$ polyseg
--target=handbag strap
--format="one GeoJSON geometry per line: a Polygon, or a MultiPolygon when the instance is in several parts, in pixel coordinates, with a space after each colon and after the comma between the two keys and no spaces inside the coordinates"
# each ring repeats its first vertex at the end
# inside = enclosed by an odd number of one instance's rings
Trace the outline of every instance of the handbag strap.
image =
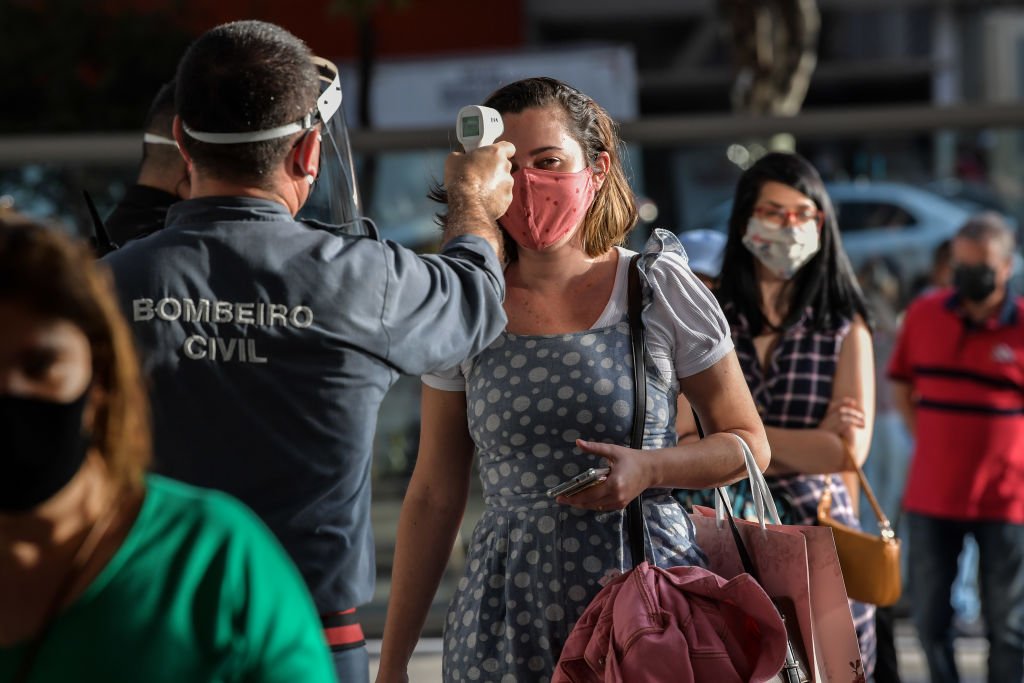
{"type": "MultiPolygon", "coordinates": [[[[881,507],[861,467],[854,456],[851,447],[844,442],[844,457],[853,467],[857,474],[861,487],[876,515],[881,536],[887,540],[895,539],[895,532],[888,518],[881,507]]],[[[829,487],[825,492],[829,497],[829,503],[831,498],[832,475],[829,475],[829,487]]]]}
{"type": "MultiPolygon", "coordinates": [[[[756,570],[735,522],[732,512],[731,506],[722,487],[716,487],[715,490],[724,507],[729,512],[726,516],[730,525],[731,530],[744,571],[754,577],[755,581],[759,581],[756,570]]],[[[699,439],[704,439],[705,434],[696,411],[691,406],[691,410],[695,423],[699,439]]],[[[755,484],[751,482],[752,488],[755,484]]]]}
{"type": "MultiPolygon", "coordinates": [[[[642,450],[646,413],[646,393],[645,344],[641,314],[642,310],[642,294],[639,270],[640,253],[631,258],[628,270],[628,288],[627,297],[635,392],[633,422],[629,447],[642,450]]],[[[638,565],[646,559],[645,534],[641,493],[626,506],[625,515],[631,553],[634,567],[638,565]]]]}
{"type": "MultiPolygon", "coordinates": [[[[761,580],[737,525],[723,487],[718,487],[716,490],[718,497],[729,512],[727,516],[731,531],[744,571],[752,577],[761,586],[761,580]]],[[[787,626],[786,650],[784,664],[778,674],[782,683],[805,683],[808,679],[804,676],[787,626]]],[[[704,435],[695,411],[694,417],[699,435],[702,439],[704,435]]],[[[776,604],[776,610],[785,625],[786,617],[776,604]]],[[[774,502],[769,500],[769,504],[774,511],[774,502]]],[[[752,491],[757,483],[751,480],[752,491]]]]}

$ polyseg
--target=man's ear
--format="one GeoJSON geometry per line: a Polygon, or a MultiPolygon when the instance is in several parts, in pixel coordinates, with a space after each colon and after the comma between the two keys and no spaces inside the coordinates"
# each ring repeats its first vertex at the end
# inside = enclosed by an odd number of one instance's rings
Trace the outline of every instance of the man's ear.
{"type": "Polygon", "coordinates": [[[185,134],[182,128],[182,123],[180,117],[175,115],[172,125],[172,133],[178,149],[188,167],[191,169],[192,161],[185,149],[183,142],[185,134]]]}
{"type": "Polygon", "coordinates": [[[315,179],[319,171],[320,153],[320,134],[318,129],[314,128],[304,133],[294,147],[290,155],[292,169],[292,173],[300,177],[311,177],[315,179]]]}

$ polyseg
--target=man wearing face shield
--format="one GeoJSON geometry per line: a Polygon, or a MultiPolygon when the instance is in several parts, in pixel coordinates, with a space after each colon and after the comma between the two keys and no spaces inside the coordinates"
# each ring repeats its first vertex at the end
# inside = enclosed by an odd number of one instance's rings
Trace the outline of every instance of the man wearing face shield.
{"type": "Polygon", "coordinates": [[[152,382],[156,470],[169,476],[233,493],[253,508],[275,532],[302,572],[322,618],[342,681],[368,680],[368,658],[354,609],[372,599],[375,571],[369,516],[371,447],[378,407],[400,373],[417,374],[449,367],[485,348],[506,325],[496,220],[511,202],[510,144],[503,143],[448,157],[445,180],[451,197],[442,253],[425,257],[358,231],[358,202],[350,163],[336,154],[331,160],[342,175],[318,180],[329,152],[348,148],[326,125],[340,115],[341,86],[328,63],[316,62],[302,41],[273,24],[247,21],[221,25],[201,36],[184,55],[178,69],[174,135],[191,170],[192,197],[171,207],[164,229],[107,256],[152,382]],[[334,188],[337,201],[319,202],[318,216],[335,215],[350,224],[329,226],[294,217],[308,202],[315,182],[318,191],[334,188]]]}
{"type": "Polygon", "coordinates": [[[997,214],[987,213],[972,217],[952,240],[953,287],[921,296],[909,308],[889,366],[894,401],[916,441],[904,496],[909,561],[907,582],[913,616],[934,682],[959,681],[954,657],[951,588],[957,573],[957,561],[966,535],[971,534],[978,544],[981,610],[989,640],[988,681],[1019,681],[1024,679],[1024,373],[1024,300],[1009,288],[1014,250],[1013,234],[997,214]]]}
{"type": "Polygon", "coordinates": [[[162,86],[155,96],[145,120],[143,140],[143,152],[137,182],[128,188],[124,196],[103,224],[109,237],[117,246],[152,233],[163,227],[168,208],[176,202],[189,196],[189,179],[187,167],[173,139],[172,128],[175,112],[174,104],[175,84],[173,80],[162,86]]]}

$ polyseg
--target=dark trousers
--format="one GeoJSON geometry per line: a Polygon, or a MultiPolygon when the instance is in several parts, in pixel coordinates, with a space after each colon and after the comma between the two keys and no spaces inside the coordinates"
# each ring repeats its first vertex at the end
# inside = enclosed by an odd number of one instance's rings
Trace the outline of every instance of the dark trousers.
{"type": "Polygon", "coordinates": [[[959,677],[954,657],[953,608],[951,602],[951,588],[957,573],[959,556],[965,535],[969,533],[975,537],[979,550],[979,580],[982,616],[990,646],[988,661],[988,682],[993,683],[1018,682],[1024,680],[1024,525],[990,521],[957,521],[907,513],[908,567],[907,584],[911,601],[911,612],[929,667],[932,683],[958,683],[959,677]]]}
{"type": "Polygon", "coordinates": [[[876,609],[875,617],[877,644],[875,669],[873,676],[874,683],[901,683],[898,668],[898,657],[895,645],[894,616],[892,607],[880,607],[876,609]]]}

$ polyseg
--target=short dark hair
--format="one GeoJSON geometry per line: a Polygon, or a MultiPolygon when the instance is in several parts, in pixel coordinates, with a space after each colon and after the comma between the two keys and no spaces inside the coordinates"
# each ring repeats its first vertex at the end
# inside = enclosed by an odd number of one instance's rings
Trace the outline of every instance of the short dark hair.
{"type": "MultiPolygon", "coordinates": [[[[173,80],[163,84],[157,92],[146,115],[143,128],[144,132],[161,136],[173,140],[173,120],[176,113],[175,106],[175,81],[173,80]]],[[[161,144],[144,143],[142,159],[144,163],[148,160],[165,160],[181,163],[180,154],[176,148],[161,144]]]]}
{"type": "Polygon", "coordinates": [[[172,126],[175,113],[175,93],[176,81],[172,79],[161,86],[154,97],[146,116],[144,123],[144,131],[173,139],[172,126]]]}
{"type": "Polygon", "coordinates": [[[833,329],[841,324],[841,319],[852,320],[857,313],[871,326],[870,318],[864,297],[841,243],[836,213],[819,174],[811,163],[798,154],[776,152],[765,155],[743,173],[738,183],[728,227],[728,235],[718,287],[716,294],[734,325],[742,315],[754,336],[760,334],[765,324],[761,293],[756,279],[754,256],[743,244],[744,235],[763,186],[767,182],[777,182],[792,188],[808,197],[824,215],[820,233],[820,249],[790,280],[784,291],[788,304],[783,325],[787,328],[795,324],[806,311],[810,309],[810,327],[818,332],[833,329]]]}
{"type": "MultiPolygon", "coordinates": [[[[313,109],[319,92],[317,70],[311,61],[312,53],[304,42],[277,25],[259,21],[240,21],[220,25],[203,34],[189,47],[177,67],[176,110],[183,123],[195,131],[220,133],[260,131],[298,121],[313,109]]],[[[272,172],[292,148],[295,135],[265,141],[231,144],[211,144],[198,141],[185,133],[182,142],[196,166],[226,180],[265,186],[272,172]]]]}

